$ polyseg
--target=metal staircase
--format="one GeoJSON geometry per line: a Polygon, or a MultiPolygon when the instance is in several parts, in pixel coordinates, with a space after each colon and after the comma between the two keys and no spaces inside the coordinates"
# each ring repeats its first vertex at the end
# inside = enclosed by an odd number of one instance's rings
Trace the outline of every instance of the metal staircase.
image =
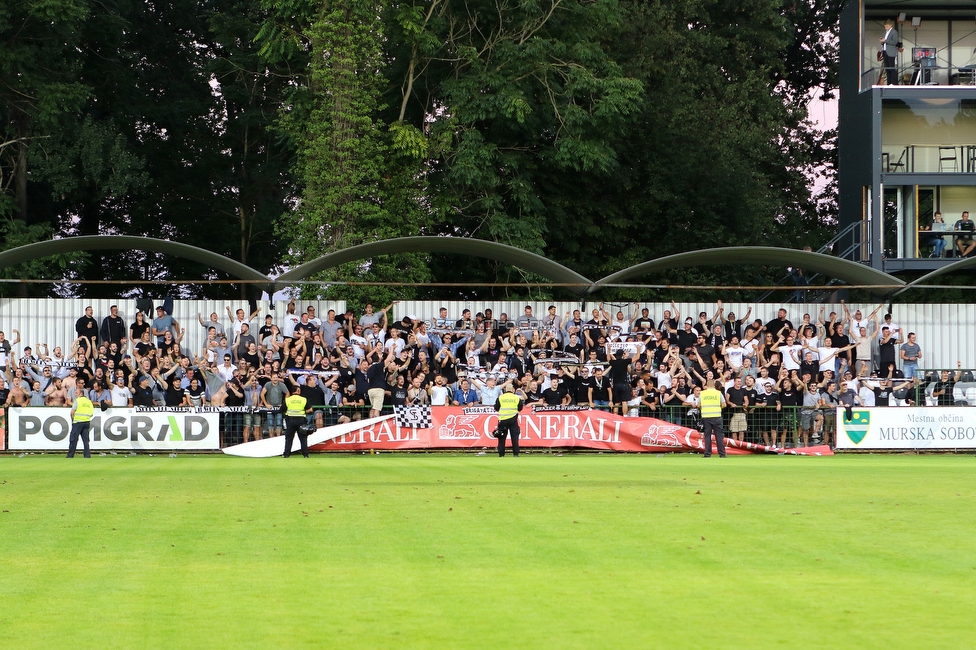
{"type": "MultiPolygon", "coordinates": [[[[835,236],[815,252],[855,261],[863,261],[861,253],[862,243],[861,238],[863,222],[854,222],[838,232],[835,236]]],[[[826,301],[836,290],[843,288],[845,284],[835,279],[831,279],[823,285],[823,290],[795,291],[785,302],[798,302],[814,303],[826,301]]],[[[788,273],[776,282],[777,285],[785,285],[784,289],[793,284],[793,275],[788,273]]],[[[764,293],[757,298],[757,302],[765,302],[775,292],[771,290],[764,293]]],[[[812,284],[821,274],[817,273],[807,278],[808,284],[812,284]]]]}

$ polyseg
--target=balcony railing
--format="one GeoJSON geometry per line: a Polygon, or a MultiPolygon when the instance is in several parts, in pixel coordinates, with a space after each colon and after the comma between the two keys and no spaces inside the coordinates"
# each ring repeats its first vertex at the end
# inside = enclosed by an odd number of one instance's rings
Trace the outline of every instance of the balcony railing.
{"type": "Polygon", "coordinates": [[[923,173],[968,174],[976,173],[976,144],[962,144],[928,145],[909,144],[883,148],[882,156],[882,172],[887,173],[923,173]]]}

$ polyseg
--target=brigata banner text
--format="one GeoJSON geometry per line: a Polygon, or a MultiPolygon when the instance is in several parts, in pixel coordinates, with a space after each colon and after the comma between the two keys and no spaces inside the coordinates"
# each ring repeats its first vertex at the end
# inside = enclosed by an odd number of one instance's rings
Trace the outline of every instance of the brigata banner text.
{"type": "MultiPolygon", "coordinates": [[[[219,414],[211,412],[177,411],[162,410],[146,412],[131,408],[113,408],[106,411],[97,410],[89,428],[92,450],[219,450],[219,414]]],[[[67,450],[71,425],[69,408],[29,407],[13,407],[8,410],[8,447],[12,450],[67,450]]]]}
{"type": "MultiPolygon", "coordinates": [[[[548,411],[524,412],[518,416],[521,430],[520,446],[527,448],[571,448],[628,452],[675,452],[704,451],[703,435],[696,430],[655,419],[623,417],[597,410],[548,411]]],[[[492,407],[431,407],[431,428],[400,427],[395,418],[366,426],[312,447],[317,451],[389,450],[475,448],[496,446],[498,441],[489,435],[497,426],[497,418],[492,407]]],[[[774,451],[764,446],[726,440],[729,454],[769,453],[774,451]]],[[[785,452],[800,455],[830,455],[830,447],[820,446],[785,452]]]]}
{"type": "Polygon", "coordinates": [[[912,408],[902,407],[853,408],[851,419],[847,419],[843,407],[837,410],[837,449],[976,449],[976,409],[964,407],[912,408]]]}

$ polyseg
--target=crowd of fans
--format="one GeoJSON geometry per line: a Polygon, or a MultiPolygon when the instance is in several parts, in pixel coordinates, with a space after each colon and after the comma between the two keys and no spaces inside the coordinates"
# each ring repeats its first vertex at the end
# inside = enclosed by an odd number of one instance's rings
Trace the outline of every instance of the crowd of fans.
{"type": "MultiPolygon", "coordinates": [[[[91,401],[106,406],[239,406],[233,424],[246,440],[281,433],[280,405],[292,386],[298,386],[313,407],[316,424],[332,423],[342,413],[375,416],[392,405],[493,405],[507,384],[528,404],[582,405],[627,416],[648,415],[680,424],[695,425],[701,387],[718,379],[725,385],[731,435],[777,446],[828,442],[836,405],[902,405],[916,402],[917,371],[924,355],[914,333],[905,334],[889,314],[855,312],[802,314],[795,326],[785,308],[767,322],[727,312],[720,300],[714,312],[683,316],[673,302],[658,320],[637,303],[612,313],[602,304],[586,316],[578,310],[560,315],[554,306],[537,315],[529,305],[516,318],[486,310],[450,315],[445,307],[432,319],[409,314],[395,321],[389,317],[392,304],[376,311],[369,303],[358,319],[353,313],[316,315],[314,305],[300,312],[293,301],[279,318],[227,308],[226,321],[216,312],[181,325],[160,306],[151,320],[140,311],[128,327],[114,306],[99,324],[89,306],[75,324],[77,338],[68,346],[20,346],[18,330],[11,341],[0,331],[0,402],[10,406],[68,406],[74,397],[76,377],[85,377],[91,401]],[[207,340],[200,351],[182,348],[187,327],[204,327],[207,340]]],[[[961,376],[944,373],[927,391],[939,404],[952,404],[953,385],[961,376]]]]}

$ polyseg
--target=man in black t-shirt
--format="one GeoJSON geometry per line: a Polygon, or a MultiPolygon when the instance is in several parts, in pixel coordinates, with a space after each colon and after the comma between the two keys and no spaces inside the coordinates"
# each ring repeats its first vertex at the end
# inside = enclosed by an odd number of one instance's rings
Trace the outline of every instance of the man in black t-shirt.
{"type": "Polygon", "coordinates": [[[613,407],[610,381],[604,376],[602,367],[595,367],[592,381],[589,387],[588,401],[591,408],[596,408],[601,410],[610,411],[613,407]]]}
{"type": "Polygon", "coordinates": [[[558,376],[551,379],[550,387],[542,392],[542,398],[545,403],[552,406],[559,405],[564,405],[569,403],[569,393],[561,386],[558,376]]]}
{"type": "Polygon", "coordinates": [[[699,374],[703,374],[714,366],[716,360],[715,355],[715,348],[707,344],[704,335],[700,335],[697,340],[697,344],[695,348],[695,354],[693,358],[693,363],[697,363],[697,369],[699,374]]]}
{"type": "Polygon", "coordinates": [[[150,377],[147,375],[140,375],[138,382],[138,386],[134,389],[133,396],[133,406],[139,406],[150,407],[154,406],[153,392],[150,386],[150,377]]]}
{"type": "Polygon", "coordinates": [[[684,321],[683,329],[677,333],[677,345],[681,356],[685,358],[687,364],[693,356],[692,349],[696,345],[698,338],[698,332],[692,328],[692,320],[689,318],[684,321]]]}
{"type": "Polygon", "coordinates": [[[563,351],[572,354],[582,361],[584,360],[584,356],[583,356],[585,348],[581,342],[578,335],[574,333],[569,335],[569,342],[563,347],[563,351]]]}
{"type": "Polygon", "coordinates": [[[733,410],[732,416],[729,427],[729,430],[735,440],[743,441],[747,426],[744,407],[748,406],[747,393],[746,389],[743,387],[741,378],[737,376],[734,380],[733,386],[727,390],[725,395],[727,403],[733,410]]]}
{"type": "Polygon", "coordinates": [[[654,328],[654,322],[653,318],[649,316],[649,311],[646,307],[641,310],[641,316],[634,321],[632,328],[634,332],[648,331],[654,328]]]}
{"type": "Polygon", "coordinates": [[[580,405],[587,405],[589,400],[589,390],[592,385],[592,378],[590,368],[583,366],[578,369],[578,375],[574,383],[572,395],[574,403],[580,405]]]}
{"type": "Polygon", "coordinates": [[[713,324],[711,333],[706,339],[706,343],[711,346],[715,350],[721,350],[725,341],[722,331],[722,324],[713,324]]]}
{"type": "Polygon", "coordinates": [[[762,435],[764,444],[768,446],[777,447],[777,432],[780,427],[780,403],[778,393],[774,392],[772,383],[765,383],[756,396],[756,403],[755,420],[762,435]]]}
{"type": "Polygon", "coordinates": [[[789,330],[793,329],[793,325],[787,318],[787,310],[780,308],[776,318],[768,321],[765,327],[765,330],[773,335],[774,341],[781,335],[785,338],[789,330]],[[784,327],[787,331],[783,332],[784,327]]]}
{"type": "Polygon", "coordinates": [[[628,371],[631,364],[631,352],[625,354],[623,350],[618,350],[609,361],[609,378],[612,383],[612,399],[614,406],[613,412],[617,412],[621,415],[625,414],[626,403],[632,398],[632,389],[629,382],[628,371]]]}
{"type": "Polygon", "coordinates": [[[961,363],[957,362],[959,369],[951,379],[949,371],[941,371],[941,380],[935,383],[934,390],[932,394],[937,400],[939,406],[950,406],[954,405],[954,400],[953,391],[955,383],[959,381],[961,377],[961,363]]]}
{"type": "Polygon", "coordinates": [[[954,225],[954,230],[963,234],[958,234],[956,240],[956,246],[960,257],[969,257],[976,248],[976,239],[973,238],[973,234],[976,229],[976,225],[969,217],[969,211],[964,211],[961,216],[961,219],[956,221],[954,225]]]}

